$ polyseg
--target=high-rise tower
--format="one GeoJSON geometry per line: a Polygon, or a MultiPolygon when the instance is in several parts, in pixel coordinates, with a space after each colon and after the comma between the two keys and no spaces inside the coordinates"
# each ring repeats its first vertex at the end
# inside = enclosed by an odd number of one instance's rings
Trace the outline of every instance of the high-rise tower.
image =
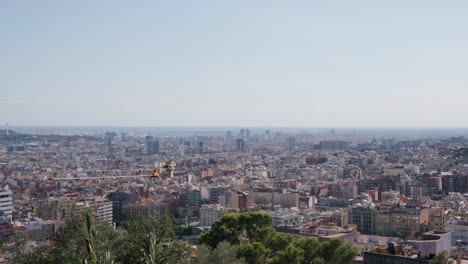
{"type": "Polygon", "coordinates": [[[236,139],[236,143],[235,146],[236,151],[240,152],[244,152],[245,150],[245,143],[244,139],[236,139]]]}

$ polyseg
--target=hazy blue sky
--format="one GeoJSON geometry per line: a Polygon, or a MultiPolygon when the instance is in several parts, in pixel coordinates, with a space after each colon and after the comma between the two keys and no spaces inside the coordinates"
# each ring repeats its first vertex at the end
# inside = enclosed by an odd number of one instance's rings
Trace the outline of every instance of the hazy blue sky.
{"type": "Polygon", "coordinates": [[[74,125],[215,126],[433,126],[468,127],[468,1],[413,0],[389,1],[328,0],[316,1],[219,1],[94,1],[2,0],[0,4],[0,122],[15,125],[74,125]]]}

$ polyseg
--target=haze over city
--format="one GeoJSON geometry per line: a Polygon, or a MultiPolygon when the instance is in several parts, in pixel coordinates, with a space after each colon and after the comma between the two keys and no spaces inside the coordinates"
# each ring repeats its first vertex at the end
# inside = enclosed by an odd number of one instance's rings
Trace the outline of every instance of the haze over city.
{"type": "Polygon", "coordinates": [[[289,1],[270,0],[206,1],[36,0],[0,1],[0,264],[377,264],[468,264],[468,1],[402,0],[387,1],[363,0],[289,1]]]}
{"type": "Polygon", "coordinates": [[[71,2],[47,1],[1,1],[0,6],[0,58],[0,122],[18,126],[205,126],[368,127],[467,127],[468,65],[468,1],[450,1],[443,4],[439,1],[236,1],[141,1],[137,4],[126,1],[85,1],[71,2]]]}

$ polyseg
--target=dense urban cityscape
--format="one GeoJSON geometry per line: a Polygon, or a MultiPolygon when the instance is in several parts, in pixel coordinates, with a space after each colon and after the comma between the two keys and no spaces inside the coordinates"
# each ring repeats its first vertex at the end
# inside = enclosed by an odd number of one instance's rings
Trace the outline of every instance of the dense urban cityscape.
{"type": "Polygon", "coordinates": [[[371,0],[295,1],[268,0],[204,1],[34,0],[0,0],[0,264],[468,264],[468,39],[468,1],[406,0],[380,1],[371,0]]]}
{"type": "MultiPolygon", "coordinates": [[[[33,248],[50,243],[57,231],[72,217],[77,217],[77,213],[89,210],[97,223],[106,222],[118,228],[125,222],[133,219],[172,216],[175,225],[185,229],[177,237],[196,248],[201,238],[217,220],[230,213],[263,212],[271,217],[273,227],[279,232],[302,238],[316,237],[320,242],[338,238],[345,244],[357,249],[356,263],[383,263],[383,259],[396,259],[393,263],[428,263],[429,259],[445,251],[451,258],[468,257],[465,247],[468,243],[468,142],[464,136],[437,136],[420,138],[402,130],[400,136],[388,137],[371,137],[372,131],[345,129],[287,130],[241,128],[236,130],[192,131],[185,129],[149,134],[115,131],[90,134],[27,134],[8,129],[0,131],[0,177],[2,189],[0,193],[1,239],[5,245],[13,245],[18,237],[25,235],[33,248]]],[[[11,255],[5,246],[1,262],[11,261],[11,255]]]]}

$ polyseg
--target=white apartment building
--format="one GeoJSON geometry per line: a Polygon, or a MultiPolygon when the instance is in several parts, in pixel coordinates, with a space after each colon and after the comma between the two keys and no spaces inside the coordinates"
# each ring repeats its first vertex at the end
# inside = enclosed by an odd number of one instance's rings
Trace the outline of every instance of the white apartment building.
{"type": "Polygon", "coordinates": [[[451,234],[451,246],[455,246],[457,240],[461,240],[464,244],[468,243],[468,221],[466,220],[450,219],[448,222],[448,226],[447,230],[452,233],[451,234]]]}
{"type": "Polygon", "coordinates": [[[102,202],[98,202],[93,206],[95,206],[95,210],[94,208],[95,213],[96,221],[101,222],[105,222],[112,223],[113,219],[113,205],[111,201],[100,201],[102,202]]]}
{"type": "Polygon", "coordinates": [[[79,209],[83,209],[90,208],[97,222],[105,222],[112,223],[113,221],[113,206],[111,201],[105,200],[90,200],[92,201],[79,202],[75,204],[78,208],[79,209]]]}
{"type": "Polygon", "coordinates": [[[300,214],[297,210],[287,209],[279,209],[281,210],[273,211],[267,211],[266,213],[270,214],[272,217],[272,221],[274,226],[299,226],[303,224],[304,222],[304,216],[300,214]]]}
{"type": "Polygon", "coordinates": [[[200,211],[200,220],[199,225],[203,227],[207,226],[211,226],[215,221],[219,219],[226,214],[232,212],[238,212],[238,210],[237,209],[229,208],[225,208],[219,205],[220,204],[216,204],[214,205],[202,205],[200,211]]]}
{"type": "Polygon", "coordinates": [[[13,211],[13,200],[12,193],[11,191],[7,189],[3,190],[0,189],[0,223],[6,222],[10,223],[12,221],[13,211]]]}

